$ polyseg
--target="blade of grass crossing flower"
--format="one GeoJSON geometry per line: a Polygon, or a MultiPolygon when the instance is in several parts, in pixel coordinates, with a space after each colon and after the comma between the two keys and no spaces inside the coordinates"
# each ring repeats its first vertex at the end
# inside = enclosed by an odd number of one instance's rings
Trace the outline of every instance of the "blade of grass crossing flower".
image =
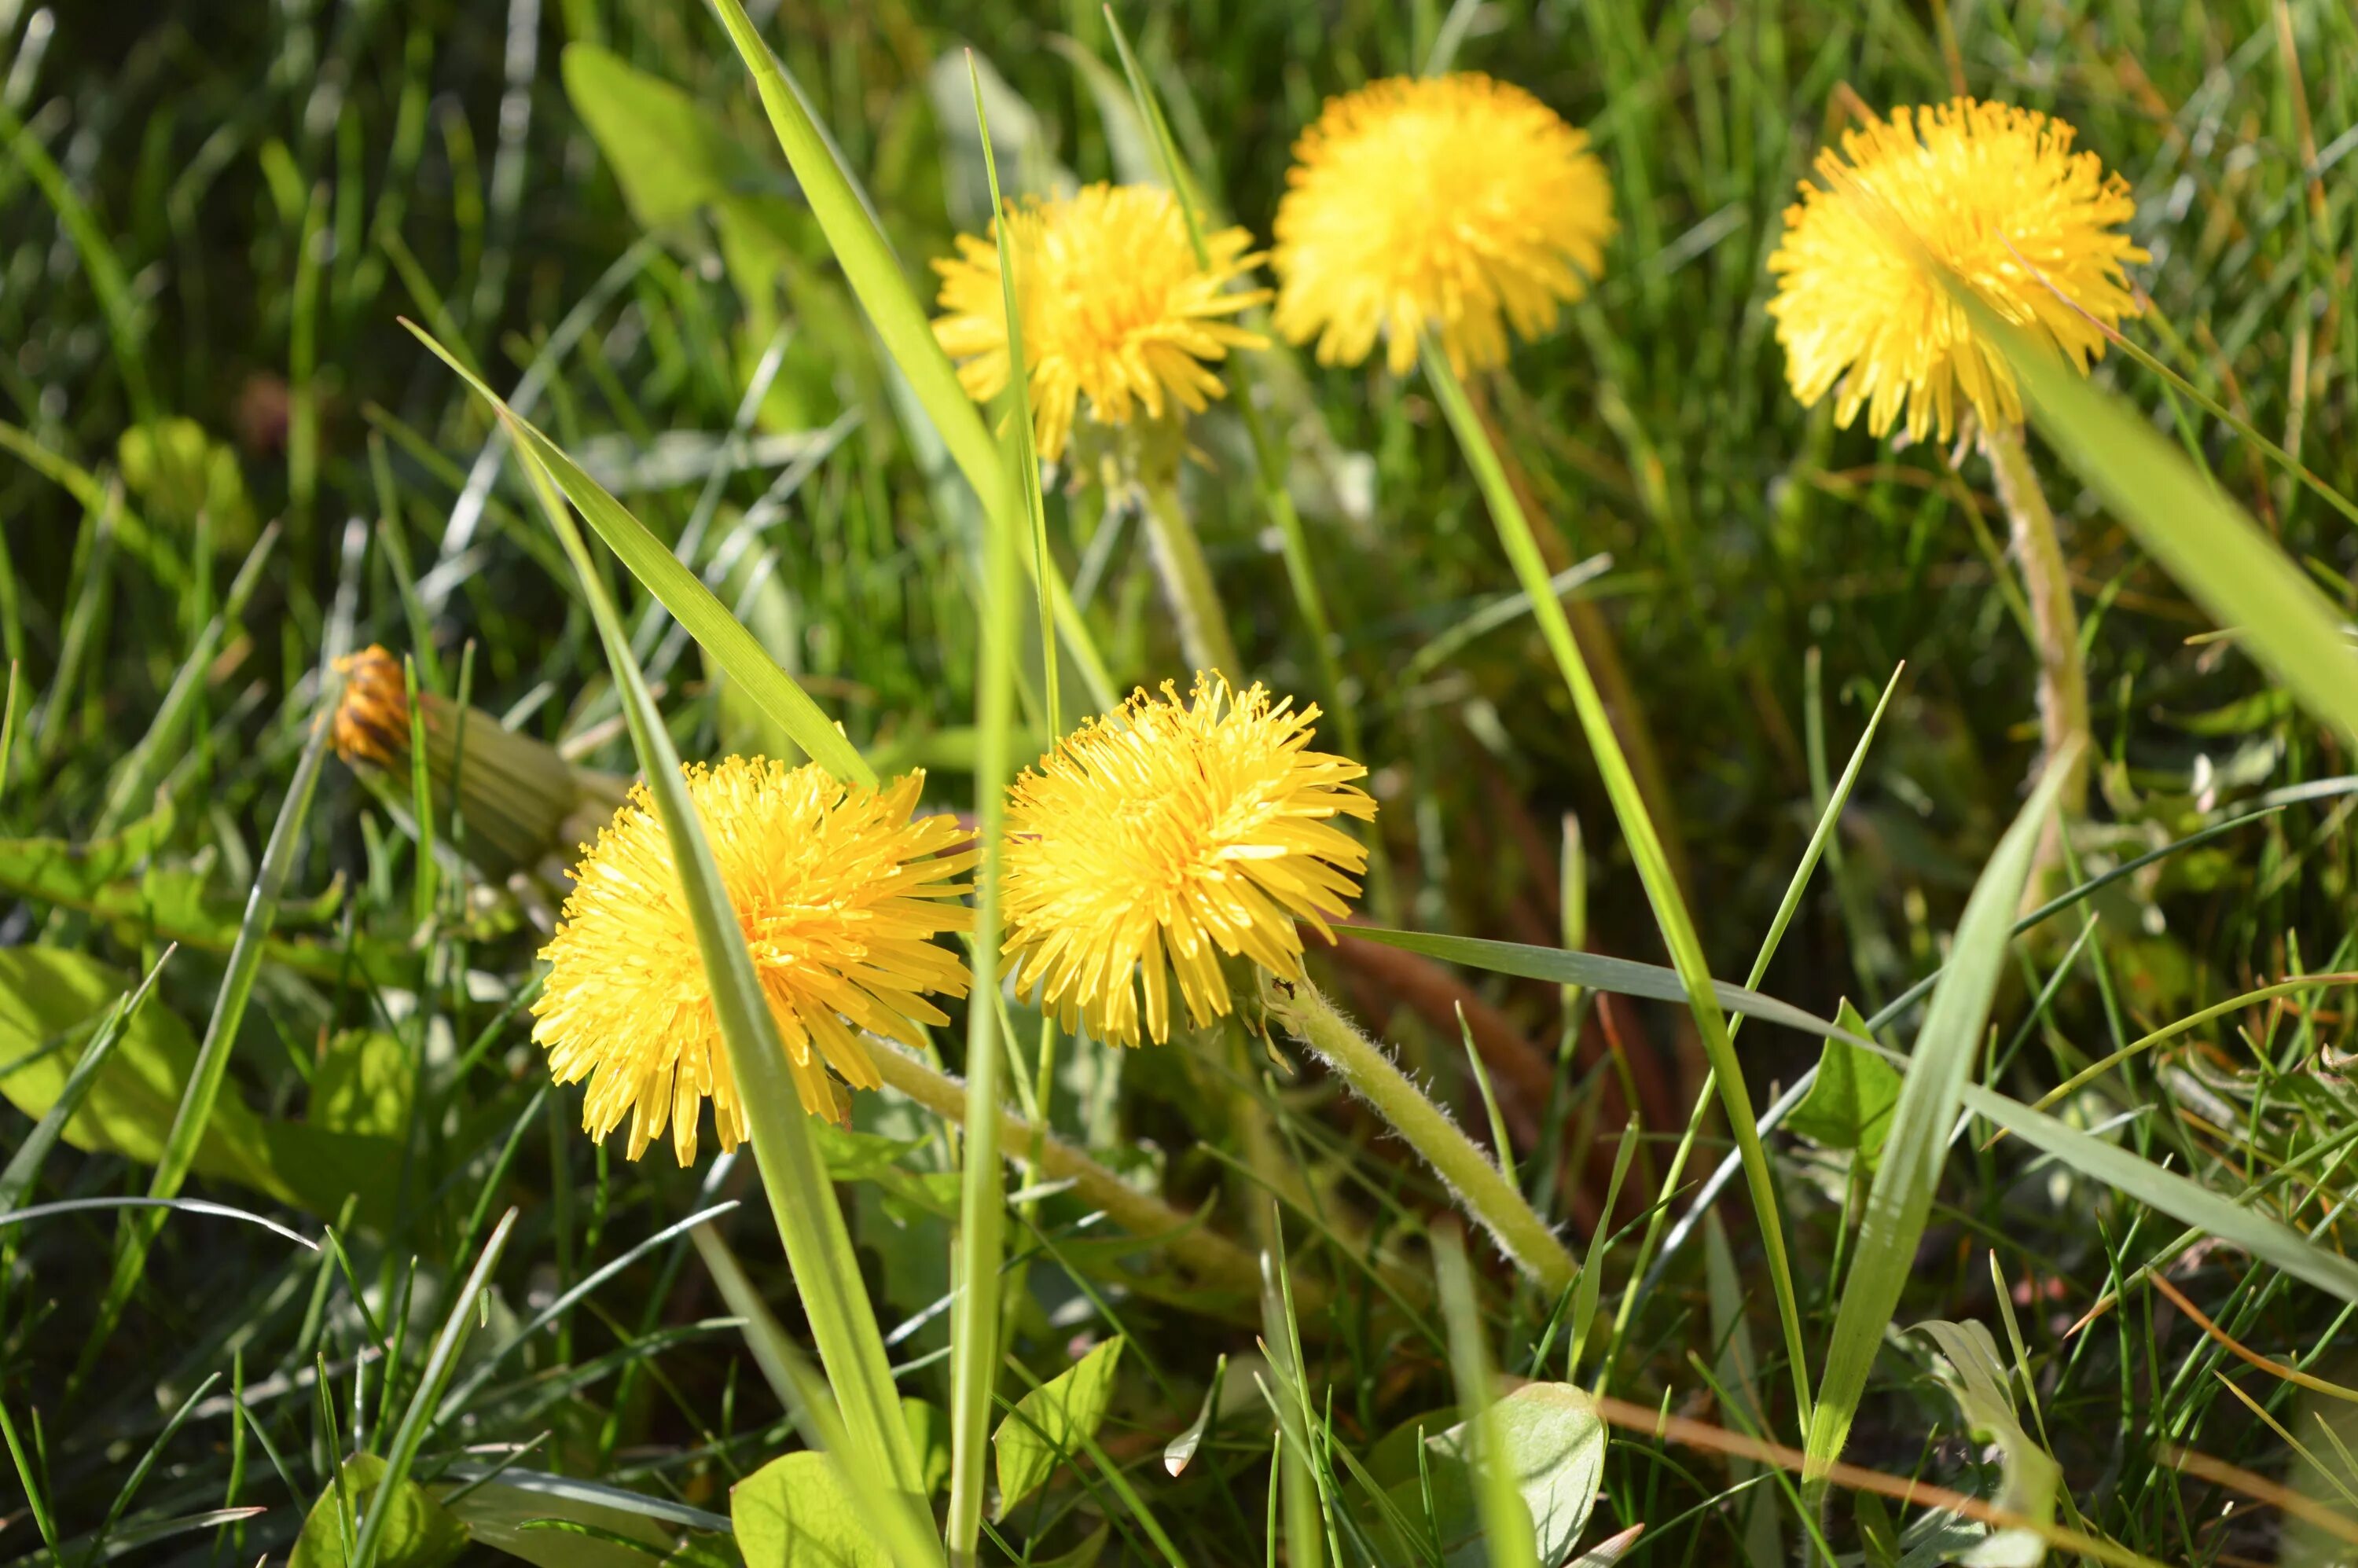
{"type": "Polygon", "coordinates": [[[1805,1422],[1810,1406],[1806,1354],[1773,1179],[1732,1042],[1691,915],[1559,600],[1550,589],[1549,574],[1529,524],[1488,437],[1446,356],[1428,342],[1422,355],[1423,366],[1479,484],[1501,539],[1571,692],[1580,721],[1693,1015],[1736,1141],[1766,1251],[1797,1400],[1805,1422]]]}
{"type": "Polygon", "coordinates": [[[1912,1269],[1959,1111],[2002,972],[2014,916],[2039,837],[2071,768],[2069,757],[2053,760],[1980,876],[1956,929],[1949,962],[1931,998],[1904,1078],[1883,1158],[1869,1189],[1853,1261],[1838,1291],[1839,1305],[1805,1444],[1804,1484],[1822,1484],[1831,1465],[1840,1457],[1871,1368],[1912,1269]]]}
{"type": "Polygon", "coordinates": [[[379,1505],[366,1509],[349,1559],[352,1568],[373,1568],[413,1461],[427,1435],[447,1381],[455,1369],[458,1356],[481,1310],[479,1303],[515,1225],[519,1211],[512,1207],[503,1216],[451,1305],[423,1368],[418,1385],[385,1454],[385,1466],[373,1500],[379,1505]]]}
{"type": "Polygon", "coordinates": [[[542,508],[574,566],[579,589],[606,649],[644,779],[670,844],[731,1070],[738,1084],[756,1159],[807,1318],[851,1439],[851,1461],[872,1466],[899,1489],[917,1491],[919,1476],[884,1348],[834,1189],[790,1077],[784,1046],[681,771],[680,761],[628,644],[627,633],[528,429],[511,418],[511,430],[542,508]]]}
{"type": "MultiPolygon", "coordinates": [[[[307,742],[272,830],[233,946],[212,1014],[152,1175],[147,1195],[152,1201],[175,1198],[193,1167],[199,1144],[220,1098],[233,1049],[274,926],[279,899],[303,832],[330,740],[329,718],[341,697],[341,679],[327,679],[307,742]]],[[[147,1253],[165,1220],[162,1209],[149,1209],[126,1215],[120,1227],[113,1276],[74,1377],[77,1384],[91,1369],[143,1275],[147,1253]]]]}
{"type": "Polygon", "coordinates": [[[778,665],[704,582],[620,503],[437,340],[413,323],[404,323],[492,406],[513,434],[519,453],[546,472],[630,571],[692,635],[730,678],[794,739],[809,757],[839,779],[873,788],[877,774],[808,694],[778,665]]]}
{"type": "MultiPolygon", "coordinates": [[[[752,76],[768,119],[809,206],[871,325],[998,528],[1021,528],[1016,490],[1006,481],[1001,453],[932,332],[931,326],[873,212],[817,119],[800,88],[766,45],[739,0],[710,0],[713,8],[752,76]]],[[[1110,709],[1119,701],[1112,677],[1055,563],[1044,559],[1033,563],[1045,575],[1056,628],[1087,687],[1093,707],[1110,709]]]]}
{"type": "Polygon", "coordinates": [[[1497,1392],[1463,1239],[1454,1224],[1436,1226],[1433,1236],[1439,1299],[1448,1335],[1451,1366],[1460,1409],[1475,1426],[1475,1441],[1468,1446],[1475,1471],[1476,1501],[1482,1522],[1487,1561],[1502,1568],[1539,1568],[1530,1514],[1520,1494],[1494,1411],[1497,1392]]]}
{"type": "Polygon", "coordinates": [[[2299,567],[2249,515],[2198,474],[2191,464],[2125,401],[2094,386],[2055,356],[2003,321],[1966,290],[1957,290],[1981,330],[1999,344],[2021,383],[2032,418],[2055,449],[2104,500],[2153,557],[2317,718],[2358,736],[2358,665],[2335,610],[2299,567]]]}
{"type": "MultiPolygon", "coordinates": [[[[1000,1009],[983,1002],[999,996],[1001,822],[1011,760],[1018,592],[1018,535],[1004,524],[991,527],[987,542],[977,701],[976,820],[984,857],[977,881],[977,924],[970,952],[975,1004],[968,1007],[968,1106],[957,1251],[957,1299],[953,1309],[950,1495],[945,1539],[952,1563],[976,1562],[986,1489],[986,1463],[999,1363],[1000,1284],[1004,1250],[1005,1181],[999,1149],[1000,1009]]],[[[1044,546],[1044,517],[1039,494],[1038,460],[1024,372],[1013,254],[1003,222],[994,224],[1013,370],[1008,379],[1009,488],[1021,487],[1036,541],[1044,546]]],[[[997,175],[971,53],[968,66],[995,214],[1001,211],[997,175]]]]}

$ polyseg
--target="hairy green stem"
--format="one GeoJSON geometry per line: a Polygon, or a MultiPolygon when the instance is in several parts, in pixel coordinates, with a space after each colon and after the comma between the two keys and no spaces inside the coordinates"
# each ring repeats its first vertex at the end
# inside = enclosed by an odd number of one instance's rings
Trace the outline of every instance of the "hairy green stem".
{"type": "Polygon", "coordinates": [[[1399,1069],[1390,1057],[1347,1020],[1307,980],[1280,981],[1264,978],[1262,1000],[1270,1017],[1325,1061],[1427,1161],[1470,1213],[1490,1231],[1504,1251],[1553,1298],[1569,1288],[1579,1270],[1572,1254],[1494,1162],[1399,1069]]]}
{"type": "MultiPolygon", "coordinates": [[[[1073,1183],[1074,1193],[1134,1235],[1162,1246],[1206,1287],[1253,1300],[1259,1287],[1259,1272],[1250,1253],[1200,1224],[1198,1218],[1135,1188],[1083,1152],[1002,1106],[998,1114],[999,1146],[1004,1158],[1030,1161],[1039,1177],[1073,1183]]],[[[960,1078],[936,1068],[906,1050],[871,1041],[871,1055],[885,1084],[950,1121],[964,1127],[968,1111],[967,1086],[960,1078]]]]}
{"type": "Polygon", "coordinates": [[[2002,427],[1985,426],[1979,443],[1993,470],[1997,497],[2008,519],[2014,549],[2025,579],[2040,670],[2036,695],[2043,745],[2042,769],[2069,754],[2073,758],[2061,792],[2059,815],[2041,844],[2039,863],[2058,864],[2061,824],[2085,814],[2089,762],[2093,752],[2087,683],[2068,569],[2050,508],[2037,478],[2020,425],[2002,427]]]}
{"type": "Polygon", "coordinates": [[[1218,670],[1235,683],[1246,678],[1199,540],[1181,503],[1175,474],[1142,480],[1146,531],[1152,556],[1175,613],[1185,657],[1196,670],[1218,670]]]}

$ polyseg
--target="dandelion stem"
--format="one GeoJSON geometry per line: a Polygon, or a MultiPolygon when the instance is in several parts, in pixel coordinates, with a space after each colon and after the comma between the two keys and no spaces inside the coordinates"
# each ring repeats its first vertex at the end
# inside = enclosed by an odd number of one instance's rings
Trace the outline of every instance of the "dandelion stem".
{"type": "Polygon", "coordinates": [[[2009,521],[2014,548],[2025,579],[2040,668],[2037,695],[2043,746],[2042,769],[2069,754],[2072,759],[2060,795],[2060,810],[2040,847],[2040,862],[2054,864],[2062,822],[2082,816],[2086,806],[2088,759],[2093,753],[2087,684],[2068,570],[2051,511],[2037,478],[2019,424],[2002,427],[1985,425],[1979,443],[1993,470],[1998,499],[2009,521]]]}
{"type": "Polygon", "coordinates": [[[1172,602],[1186,658],[1196,670],[1217,670],[1234,679],[1246,678],[1199,540],[1180,500],[1175,476],[1158,476],[1142,481],[1147,534],[1154,561],[1172,602]]]}
{"type": "Polygon", "coordinates": [[[1482,1222],[1510,1258],[1554,1298],[1569,1288],[1579,1271],[1574,1257],[1490,1159],[1399,1069],[1389,1054],[1340,1014],[1309,981],[1264,981],[1262,1000],[1271,1017],[1327,1064],[1427,1161],[1474,1217],[1482,1222]]]}
{"type": "MultiPolygon", "coordinates": [[[[1083,1152],[1002,1106],[999,1114],[999,1144],[1004,1158],[1033,1160],[1034,1173],[1043,1179],[1073,1182],[1075,1193],[1086,1203],[1106,1213],[1126,1230],[1165,1248],[1203,1286],[1251,1300],[1259,1287],[1258,1271],[1250,1253],[1202,1226],[1195,1217],[1131,1186],[1083,1152]]],[[[942,1072],[905,1050],[871,1039],[871,1054],[885,1084],[944,1118],[964,1127],[968,1110],[967,1085],[957,1076],[942,1072]]]]}

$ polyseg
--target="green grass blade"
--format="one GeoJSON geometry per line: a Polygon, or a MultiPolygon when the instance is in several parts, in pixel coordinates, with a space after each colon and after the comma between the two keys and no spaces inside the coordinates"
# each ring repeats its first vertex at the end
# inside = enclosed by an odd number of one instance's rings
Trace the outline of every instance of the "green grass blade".
{"type": "Polygon", "coordinates": [[[1475,1428],[1467,1451],[1475,1475],[1476,1502],[1482,1521],[1486,1561],[1501,1568],[1539,1568],[1531,1517],[1520,1493],[1494,1411],[1497,1391],[1463,1239],[1453,1224],[1436,1225],[1433,1236],[1439,1299],[1448,1334],[1451,1367],[1460,1411],[1475,1428]]]}
{"type": "Polygon", "coordinates": [[[784,1045],[681,771],[681,763],[628,643],[627,633],[559,493],[557,478],[542,465],[531,427],[511,419],[511,429],[542,508],[565,547],[607,654],[643,772],[672,849],[675,866],[696,927],[699,953],[769,1200],[820,1354],[852,1440],[848,1462],[872,1466],[898,1489],[916,1491],[920,1479],[880,1333],[832,1183],[788,1071],[784,1045]]]}
{"type": "MultiPolygon", "coordinates": [[[[977,925],[970,949],[974,980],[968,1014],[966,1129],[957,1249],[957,1297],[952,1318],[952,1465],[946,1542],[953,1561],[973,1562],[979,1539],[999,1357],[1000,1291],[1004,1253],[1005,1182],[998,1144],[1001,1057],[999,975],[1001,824],[1011,762],[1019,584],[1017,533],[995,524],[987,538],[977,697],[976,819],[984,856],[977,881],[977,925]]],[[[1047,565],[1038,460],[1022,344],[1014,256],[1003,222],[995,227],[1012,366],[1006,400],[1011,477],[1019,478],[1042,566],[1047,565]]],[[[971,53],[968,61],[994,212],[1002,211],[994,156],[971,53]]],[[[1054,647],[1050,647],[1047,676],[1054,691],[1054,647]]]]}
{"type": "Polygon", "coordinates": [[[2036,847],[2069,770],[2066,758],[2051,762],[1976,882],[1955,932],[1949,963],[1933,994],[1907,1069],[1886,1151],[1868,1194],[1855,1257],[1841,1289],[1816,1407],[1807,1428],[1805,1481],[1817,1481],[1842,1452],[1875,1358],[1909,1276],[1948,1151],[1951,1135],[2002,973],[2014,917],[2036,847]]]}
{"type": "MultiPolygon", "coordinates": [[[[762,38],[739,0],[711,0],[711,5],[752,77],[768,118],[808,204],[871,325],[984,506],[994,529],[1020,530],[1023,522],[999,449],[932,332],[930,324],[871,209],[857,188],[796,83],[762,38]]],[[[1057,632],[1085,679],[1093,706],[1110,709],[1118,700],[1115,684],[1065,583],[1049,560],[1033,563],[1045,577],[1057,632]]]]}
{"type": "Polygon", "coordinates": [[[1736,1141],[1761,1234],[1800,1413],[1806,1423],[1811,1403],[1806,1353],[1772,1172],[1760,1140],[1748,1094],[1696,929],[1635,779],[1574,638],[1527,519],[1486,431],[1445,355],[1428,341],[1421,362],[1479,483],[1498,531],[1574,699],[1578,717],[1696,1023],[1736,1141]]]}
{"type": "Polygon", "coordinates": [[[349,1562],[355,1568],[373,1568],[390,1519],[397,1510],[394,1503],[433,1422],[445,1383],[455,1369],[458,1355],[480,1313],[479,1303],[518,1218],[518,1210],[510,1207],[494,1228],[474,1267],[454,1298],[422,1371],[419,1382],[385,1455],[386,1465],[374,1496],[380,1506],[371,1509],[362,1519],[349,1562]]]}
{"type": "Polygon", "coordinates": [[[2318,719],[2358,737],[2358,660],[2342,628],[2342,618],[2288,555],[2249,515],[2198,473],[2191,463],[2124,400],[2097,388],[2059,357],[2007,325],[1961,289],[1981,330],[2000,344],[2020,382],[2032,418],[2053,447],[2104,499],[2151,556],[2318,719]]]}
{"type": "Polygon", "coordinates": [[[490,405],[514,436],[517,449],[547,474],[636,579],[670,611],[732,680],[814,760],[839,779],[873,788],[878,776],[817,703],[771,656],[700,579],[611,494],[535,427],[518,416],[490,387],[420,328],[409,328],[490,405]]]}

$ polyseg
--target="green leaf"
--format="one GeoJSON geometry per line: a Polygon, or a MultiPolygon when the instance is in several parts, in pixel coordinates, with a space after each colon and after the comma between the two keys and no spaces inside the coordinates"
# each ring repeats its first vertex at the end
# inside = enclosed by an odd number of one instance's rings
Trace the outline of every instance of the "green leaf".
{"type": "MultiPolygon", "coordinates": [[[[1787,1129],[1830,1149],[1857,1151],[1863,1169],[1872,1173],[1880,1160],[1902,1084],[1901,1074],[1880,1055],[1837,1038],[1829,1038],[1823,1046],[1815,1078],[1808,1094],[1787,1118],[1787,1129]]],[[[1864,1021],[1845,998],[1836,1013],[1836,1026],[1864,1037],[1867,1032],[1864,1021]]]]}
{"type": "Polygon", "coordinates": [[[1086,1439],[1095,1436],[1109,1404],[1124,1340],[1118,1336],[1095,1347],[1078,1362],[1021,1399],[991,1437],[1001,1493],[997,1517],[1001,1517],[1046,1481],[1059,1463],[1079,1453],[1086,1439]]]}
{"type": "Polygon", "coordinates": [[[243,549],[256,537],[256,523],[234,449],[224,442],[215,442],[194,419],[174,416],[126,429],[117,442],[117,462],[125,487],[143,503],[150,521],[173,524],[192,532],[200,514],[209,519],[217,548],[243,549]]]}
{"type": "Polygon", "coordinates": [[[782,197],[787,182],[749,151],[720,121],[679,87],[636,68],[596,44],[576,42],[564,49],[561,70],[567,94],[611,168],[633,216],[643,227],[656,228],[686,219],[708,203],[719,203],[756,191],[782,197]]]}
{"type": "Polygon", "coordinates": [[[416,1073],[409,1050],[395,1036],[382,1030],[347,1032],[331,1039],[312,1076],[308,1120],[311,1126],[330,1131],[399,1138],[409,1125],[416,1073]]]}
{"type": "Polygon", "coordinates": [[[915,1396],[903,1394],[901,1403],[913,1450],[917,1456],[923,1490],[928,1498],[937,1495],[947,1486],[950,1473],[951,1454],[947,1414],[941,1408],[915,1396]]]}
{"type": "MultiPolygon", "coordinates": [[[[91,1024],[135,983],[133,978],[77,953],[37,946],[0,950],[0,1093],[26,1115],[38,1119],[57,1102],[85,1045],[76,1032],[91,1024]]],[[[114,1153],[150,1167],[157,1162],[196,1065],[197,1045],[183,1020],[152,1001],[136,1014],[88,1087],[82,1107],[64,1124],[64,1141],[83,1152],[114,1153]]],[[[194,1150],[194,1169],[210,1179],[231,1181],[284,1201],[297,1201],[277,1177],[264,1149],[260,1119],[234,1098],[219,1100],[194,1150]]]]}
{"type": "Polygon", "coordinates": [[[2348,736],[2358,735],[2358,661],[2343,632],[2342,618],[2272,537],[2212,483],[2126,400],[2099,389],[2058,356],[2000,319],[1965,288],[1957,289],[1978,327],[2001,347],[2020,382],[2032,419],[2056,449],[2103,498],[2150,555],[2317,718],[2348,736]]]}
{"type": "MultiPolygon", "coordinates": [[[[10,1213],[24,1203],[50,1152],[62,1136],[67,1124],[79,1113],[124,1036],[126,1023],[136,1017],[174,950],[168,947],[135,990],[111,1008],[48,1108],[39,1114],[34,1129],[11,1155],[5,1170],[0,1170],[0,1214],[10,1213]]],[[[0,1077],[8,1074],[8,1065],[0,1064],[0,1077]]]]}
{"type": "Polygon", "coordinates": [[[671,1552],[676,1530],[647,1514],[592,1498],[498,1479],[449,1488],[449,1512],[463,1524],[474,1540],[540,1568],[643,1568],[671,1552]],[[582,1525],[645,1544],[641,1552],[612,1541],[537,1526],[535,1522],[552,1519],[582,1525]]]}
{"type": "Polygon", "coordinates": [[[2070,768],[2066,759],[2052,761],[1977,881],[1955,932],[1950,958],[1931,996],[1890,1120],[1887,1152],[1869,1188],[1855,1253],[1839,1293],[1840,1304],[1827,1348],[1816,1405],[1806,1429],[1804,1481],[1822,1484],[1825,1466],[1840,1457],[1886,1328],[1910,1273],[2005,961],[2014,919],[2039,838],[2070,768]]]}
{"type": "MultiPolygon", "coordinates": [[[[2000,1452],[2002,1482],[1996,1506],[2042,1524],[2053,1523],[2061,1467],[2017,1422],[2007,1374],[1989,1328],[1978,1321],[1964,1323],[1933,1320],[1915,1325],[1913,1331],[1933,1340],[1947,1365],[1943,1381],[1956,1400],[1968,1433],[1996,1444],[2000,1452]]],[[[1995,1532],[1959,1560],[1974,1568],[2034,1568],[2044,1557],[2046,1542],[2034,1530],[2013,1528],[1995,1532]]]]}
{"type": "MultiPolygon", "coordinates": [[[[1525,1383],[1494,1403],[1489,1413],[1516,1491],[1531,1516],[1539,1563],[1554,1564],[1567,1561],[1594,1508],[1606,1449],[1606,1432],[1588,1395],[1573,1385],[1557,1382],[1525,1383]]],[[[1472,1423],[1462,1421],[1424,1438],[1424,1471],[1431,1477],[1434,1527],[1449,1568],[1470,1568],[1487,1562],[1474,1471],[1468,1461],[1472,1423]]],[[[1412,1473],[1386,1488],[1392,1505],[1412,1521],[1424,1519],[1423,1480],[1412,1473]]]]}
{"type": "Polygon", "coordinates": [[[469,1542],[468,1528],[415,1482],[401,1477],[392,1485],[390,1499],[380,1502],[388,1464],[373,1453],[350,1456],[311,1507],[289,1559],[289,1568],[346,1568],[346,1530],[354,1528],[352,1518],[340,1516],[348,1502],[358,1516],[383,1506],[387,1518],[375,1559],[378,1568],[437,1568],[454,1560],[469,1542]]]}
{"type": "Polygon", "coordinates": [[[730,1514],[739,1548],[748,1563],[771,1568],[894,1568],[891,1558],[869,1532],[857,1508],[827,1454],[805,1450],[777,1458],[736,1485],[730,1493],[730,1514]]]}

